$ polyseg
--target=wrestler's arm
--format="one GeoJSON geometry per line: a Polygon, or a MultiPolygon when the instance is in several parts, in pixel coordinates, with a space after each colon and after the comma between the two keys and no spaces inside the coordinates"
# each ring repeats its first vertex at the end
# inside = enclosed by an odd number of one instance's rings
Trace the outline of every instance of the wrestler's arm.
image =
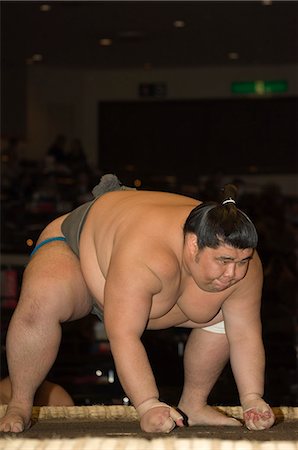
{"type": "Polygon", "coordinates": [[[182,426],[183,424],[179,414],[174,410],[166,405],[166,409],[158,400],[159,394],[151,367],[144,347],[141,341],[141,337],[146,327],[150,313],[153,295],[158,293],[162,287],[160,279],[141,261],[132,257],[126,250],[115,254],[111,261],[105,287],[104,312],[105,326],[119,379],[124,390],[139,413],[141,420],[141,426],[144,431],[170,431],[174,425],[173,421],[182,426]]]}
{"type": "Polygon", "coordinates": [[[230,360],[232,369],[238,389],[240,400],[244,413],[244,417],[246,425],[249,429],[260,429],[269,428],[274,422],[274,416],[271,409],[262,398],[264,394],[265,355],[262,337],[262,330],[260,314],[260,310],[262,291],[263,275],[261,263],[256,251],[251,262],[250,260],[248,271],[244,279],[235,286],[235,290],[222,306],[222,310],[224,318],[226,331],[230,346],[230,360]]]}

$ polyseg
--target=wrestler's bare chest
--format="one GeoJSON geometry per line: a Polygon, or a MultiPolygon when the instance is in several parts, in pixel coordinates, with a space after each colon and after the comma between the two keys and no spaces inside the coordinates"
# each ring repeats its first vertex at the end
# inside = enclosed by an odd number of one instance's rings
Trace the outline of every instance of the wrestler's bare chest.
{"type": "Polygon", "coordinates": [[[210,322],[218,313],[223,303],[228,296],[228,292],[213,293],[205,292],[200,289],[193,283],[189,283],[182,292],[176,292],[172,289],[168,289],[153,297],[152,306],[150,313],[150,320],[160,324],[164,323],[167,326],[175,326],[187,321],[195,322],[201,324],[210,322]]]}
{"type": "MultiPolygon", "coordinates": [[[[193,281],[188,282],[185,286],[181,287],[179,280],[179,275],[163,283],[163,287],[159,293],[152,296],[152,303],[148,319],[155,321],[159,328],[175,326],[189,320],[198,323],[207,323],[215,317],[220,309],[222,304],[228,295],[228,291],[217,293],[211,293],[202,291],[193,281]]],[[[95,266],[90,266],[90,270],[86,273],[85,278],[93,296],[104,310],[105,299],[105,290],[106,278],[97,268],[96,273],[91,273],[95,266]]]]}

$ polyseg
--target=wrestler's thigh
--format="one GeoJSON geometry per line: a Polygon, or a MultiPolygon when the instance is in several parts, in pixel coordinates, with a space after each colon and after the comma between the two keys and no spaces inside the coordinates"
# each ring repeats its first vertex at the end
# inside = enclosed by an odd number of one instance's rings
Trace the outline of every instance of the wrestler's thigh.
{"type": "Polygon", "coordinates": [[[75,254],[70,249],[65,242],[60,242],[56,241],[45,245],[39,249],[31,259],[24,272],[20,297],[18,304],[18,309],[36,314],[40,313],[52,315],[61,322],[69,320],[75,320],[85,316],[91,311],[92,303],[90,295],[81,272],[79,261],[75,254]]]}

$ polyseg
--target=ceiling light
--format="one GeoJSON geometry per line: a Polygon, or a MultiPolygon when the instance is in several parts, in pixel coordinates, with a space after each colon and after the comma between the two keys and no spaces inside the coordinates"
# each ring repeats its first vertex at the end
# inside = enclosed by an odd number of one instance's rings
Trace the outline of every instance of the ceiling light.
{"type": "Polygon", "coordinates": [[[43,59],[43,55],[39,54],[36,54],[32,55],[32,57],[26,59],[26,64],[29,65],[33,64],[37,62],[41,62],[43,59]]]}
{"type": "Polygon", "coordinates": [[[51,10],[51,5],[47,4],[42,4],[40,7],[40,11],[45,12],[47,12],[51,10]]]}
{"type": "Polygon", "coordinates": [[[43,56],[40,54],[35,54],[32,56],[32,60],[35,62],[41,62],[43,60],[43,56]]]}
{"type": "Polygon", "coordinates": [[[174,27],[178,28],[182,28],[185,27],[185,21],[181,20],[175,20],[173,23],[174,27]]]}
{"type": "Polygon", "coordinates": [[[272,5],[272,0],[262,0],[262,4],[266,6],[268,6],[272,5]]]}
{"type": "Polygon", "coordinates": [[[29,238],[29,239],[26,240],[27,247],[28,246],[30,247],[33,246],[33,240],[29,238]]]}
{"type": "Polygon", "coordinates": [[[103,46],[108,46],[112,45],[112,39],[108,38],[103,38],[99,40],[100,45],[103,46]]]}
{"type": "Polygon", "coordinates": [[[230,52],[229,51],[228,56],[230,60],[235,60],[239,59],[239,54],[236,52],[230,52]]]}

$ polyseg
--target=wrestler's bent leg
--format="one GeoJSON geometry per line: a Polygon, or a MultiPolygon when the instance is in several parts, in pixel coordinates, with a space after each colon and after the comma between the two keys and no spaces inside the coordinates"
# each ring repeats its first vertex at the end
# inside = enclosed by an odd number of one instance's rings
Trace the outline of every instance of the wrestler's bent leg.
{"type": "Polygon", "coordinates": [[[60,343],[61,335],[61,323],[66,321],[80,318],[88,314],[92,308],[89,294],[82,276],[78,259],[65,243],[56,242],[43,246],[34,256],[25,269],[19,302],[10,323],[7,336],[7,355],[9,372],[12,384],[12,397],[5,416],[0,423],[0,431],[10,432],[20,432],[29,427],[34,396],[38,387],[45,378],[56,358],[60,343]]]}
{"type": "Polygon", "coordinates": [[[212,425],[228,425],[233,426],[242,425],[237,420],[226,416],[217,411],[207,404],[208,395],[226,364],[229,357],[229,345],[225,333],[219,332],[211,332],[204,329],[196,328],[191,331],[185,350],[184,359],[184,386],[181,398],[178,407],[187,415],[189,425],[197,425],[201,424],[212,425]]]}

